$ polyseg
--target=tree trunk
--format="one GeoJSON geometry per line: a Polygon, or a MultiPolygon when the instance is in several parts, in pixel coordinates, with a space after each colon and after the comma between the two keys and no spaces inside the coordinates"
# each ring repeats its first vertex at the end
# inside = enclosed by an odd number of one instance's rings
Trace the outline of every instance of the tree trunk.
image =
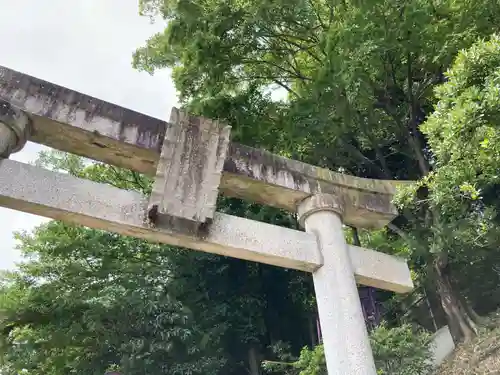
{"type": "Polygon", "coordinates": [[[460,294],[460,299],[461,305],[465,311],[466,311],[471,320],[478,326],[485,325],[487,325],[487,319],[484,318],[477,314],[476,312],[467,300],[461,295],[460,294]]]}
{"type": "Polygon", "coordinates": [[[469,315],[466,301],[462,301],[457,291],[454,290],[451,280],[450,273],[450,269],[447,254],[443,252],[437,254],[433,264],[435,273],[438,294],[449,325],[450,331],[456,344],[457,343],[463,341],[467,342],[474,338],[477,334],[477,327],[473,318],[469,315]]]}
{"type": "Polygon", "coordinates": [[[250,375],[260,375],[260,363],[257,352],[256,348],[253,346],[249,349],[248,354],[248,358],[250,370],[250,375]]]}
{"type": "Polygon", "coordinates": [[[438,331],[438,327],[436,322],[435,315],[429,300],[425,286],[422,288],[425,300],[426,306],[429,312],[433,326],[434,330],[434,332],[437,332],[438,331]]]}
{"type": "Polygon", "coordinates": [[[315,347],[318,343],[317,334],[316,319],[315,315],[311,314],[310,314],[308,318],[309,337],[310,339],[311,348],[315,347]]]}

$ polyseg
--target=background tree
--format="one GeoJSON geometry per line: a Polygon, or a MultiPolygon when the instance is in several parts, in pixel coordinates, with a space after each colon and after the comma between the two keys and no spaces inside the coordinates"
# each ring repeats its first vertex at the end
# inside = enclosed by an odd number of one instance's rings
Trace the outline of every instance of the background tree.
{"type": "Polygon", "coordinates": [[[218,339],[211,331],[211,342],[206,344],[204,337],[208,333],[193,321],[193,313],[170,293],[169,276],[169,264],[162,247],[134,239],[53,221],[37,230],[34,234],[21,236],[23,253],[31,258],[19,271],[5,277],[2,290],[2,353],[5,373],[16,374],[23,370],[29,374],[49,373],[53,374],[76,373],[89,374],[104,373],[107,367],[115,365],[128,374],[168,374],[196,372],[199,367],[215,375],[225,363],[215,350],[211,352],[206,346],[218,339]]]}
{"type": "MultiPolygon", "coordinates": [[[[345,1],[236,1],[226,2],[198,0],[161,1],[141,0],[143,14],[159,15],[170,21],[166,30],[152,37],[134,56],[135,66],[150,72],[163,67],[172,67],[176,86],[185,105],[193,112],[227,121],[235,130],[235,139],[334,170],[365,177],[417,180],[429,174],[433,157],[419,126],[432,112],[435,101],[433,87],[445,81],[444,73],[460,50],[468,47],[475,41],[496,31],[500,15],[500,3],[491,1],[421,0],[386,0],[373,2],[345,1]],[[286,92],[286,100],[276,101],[269,92],[275,86],[286,92]]],[[[420,283],[438,294],[456,340],[475,336],[475,315],[449,281],[448,259],[449,246],[437,238],[444,228],[437,213],[424,208],[417,213],[409,209],[391,225],[386,237],[389,242],[399,235],[407,242],[412,260],[421,277],[420,283]]],[[[454,247],[451,252],[468,250],[454,247]]]]}
{"type": "MultiPolygon", "coordinates": [[[[433,113],[421,127],[428,140],[432,156],[433,171],[413,187],[401,192],[400,203],[416,212],[426,209],[439,213],[439,220],[433,222],[434,227],[428,240],[440,255],[439,260],[446,263],[441,269],[443,275],[442,282],[459,285],[469,299],[475,294],[487,291],[481,298],[476,298],[476,304],[483,308],[498,301],[498,270],[495,265],[498,261],[498,246],[500,237],[498,216],[499,180],[498,167],[500,156],[498,121],[500,113],[500,38],[494,34],[489,40],[480,40],[470,48],[459,53],[453,65],[446,74],[446,82],[436,89],[437,104],[433,113]],[[463,272],[467,276],[457,277],[452,273],[454,269],[463,272]],[[474,268],[481,270],[483,275],[474,272],[474,268]],[[427,192],[424,196],[418,193],[423,190],[427,192]]],[[[473,325],[478,320],[473,311],[468,314],[474,321],[463,321],[462,324],[473,325]]],[[[459,309],[467,309],[469,305],[459,300],[457,304],[459,309]]],[[[446,306],[452,310],[455,306],[446,306]]]]}

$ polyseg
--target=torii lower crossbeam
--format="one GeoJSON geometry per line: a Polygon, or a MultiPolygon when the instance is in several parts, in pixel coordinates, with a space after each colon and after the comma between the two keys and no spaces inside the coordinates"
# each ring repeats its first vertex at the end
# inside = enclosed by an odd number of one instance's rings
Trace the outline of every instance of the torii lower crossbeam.
{"type": "MultiPolygon", "coordinates": [[[[79,178],[7,159],[0,159],[0,206],[42,216],[166,244],[289,268],[312,272],[322,266],[322,257],[318,251],[315,235],[217,212],[214,221],[203,236],[198,236],[185,227],[182,221],[160,224],[155,229],[144,224],[144,212],[147,202],[146,196],[134,191],[129,191],[79,178]]],[[[408,292],[413,288],[406,262],[402,259],[378,252],[350,245],[349,254],[356,279],[361,284],[402,293],[408,292]]]]}

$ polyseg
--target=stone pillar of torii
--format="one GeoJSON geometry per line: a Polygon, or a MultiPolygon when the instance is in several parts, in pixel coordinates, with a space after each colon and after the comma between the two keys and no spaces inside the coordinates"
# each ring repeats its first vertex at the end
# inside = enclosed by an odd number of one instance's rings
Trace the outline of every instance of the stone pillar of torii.
{"type": "Polygon", "coordinates": [[[328,371],[330,375],[375,375],[376,371],[357,289],[359,284],[405,293],[414,287],[405,261],[396,257],[347,244],[343,232],[343,224],[361,228],[381,228],[398,215],[391,201],[396,182],[358,178],[338,173],[230,142],[230,128],[217,121],[191,116],[174,108],[169,122],[153,118],[0,66],[0,206],[176,246],[311,272],[313,277],[328,371]],[[124,190],[10,160],[8,155],[22,149],[27,140],[155,177],[151,197],[145,197],[137,192],[124,190]],[[217,212],[215,205],[218,193],[246,199],[296,212],[304,232],[250,220],[217,212]]]}

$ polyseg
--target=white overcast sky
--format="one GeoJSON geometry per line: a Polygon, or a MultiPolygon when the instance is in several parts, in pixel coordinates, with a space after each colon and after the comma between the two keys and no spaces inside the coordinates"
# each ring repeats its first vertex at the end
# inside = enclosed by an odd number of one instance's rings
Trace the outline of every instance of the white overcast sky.
{"type": "MultiPolygon", "coordinates": [[[[160,118],[167,119],[172,106],[177,104],[176,93],[168,71],[159,72],[153,76],[135,71],[131,66],[131,57],[134,50],[143,44],[146,39],[164,27],[162,23],[151,24],[149,19],[138,15],[138,0],[0,0],[0,41],[0,65],[5,66],[72,89],[160,118]]],[[[12,268],[19,258],[12,232],[25,229],[29,230],[47,219],[2,208],[0,209],[0,269],[12,268]]],[[[26,162],[34,161],[42,147],[29,142],[22,151],[12,155],[11,159],[26,162]]]]}

